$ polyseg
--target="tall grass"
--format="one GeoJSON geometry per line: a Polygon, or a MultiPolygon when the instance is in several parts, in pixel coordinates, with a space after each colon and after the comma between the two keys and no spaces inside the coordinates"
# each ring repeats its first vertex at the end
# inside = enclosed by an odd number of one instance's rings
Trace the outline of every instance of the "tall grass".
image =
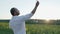
{"type": "MultiPolygon", "coordinates": [[[[29,34],[60,34],[60,25],[47,25],[35,24],[26,24],[26,33],[29,34]]],[[[8,23],[0,23],[0,34],[13,34],[13,31],[9,28],[8,24],[9,25],[8,23]]]]}

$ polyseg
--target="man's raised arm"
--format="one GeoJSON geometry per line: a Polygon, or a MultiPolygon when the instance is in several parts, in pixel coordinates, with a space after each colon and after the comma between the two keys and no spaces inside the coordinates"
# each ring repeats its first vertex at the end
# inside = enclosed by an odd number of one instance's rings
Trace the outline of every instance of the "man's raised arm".
{"type": "Polygon", "coordinates": [[[39,4],[39,1],[37,1],[35,6],[31,13],[26,15],[23,15],[22,20],[27,20],[31,17],[32,17],[36,10],[39,4]]]}
{"type": "Polygon", "coordinates": [[[39,5],[39,1],[37,1],[35,6],[31,13],[34,14],[35,13],[37,8],[39,5]]]}

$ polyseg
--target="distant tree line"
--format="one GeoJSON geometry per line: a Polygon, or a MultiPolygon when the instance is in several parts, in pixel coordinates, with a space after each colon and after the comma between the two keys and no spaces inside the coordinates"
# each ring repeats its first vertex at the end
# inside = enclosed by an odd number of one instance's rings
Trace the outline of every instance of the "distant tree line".
{"type": "Polygon", "coordinates": [[[10,21],[8,20],[0,20],[0,24],[1,22],[5,23],[3,22],[7,23],[10,21]]]}
{"type": "MultiPolygon", "coordinates": [[[[48,22],[45,21],[47,20],[43,20],[35,19],[32,19],[24,21],[27,23],[25,24],[49,24],[56,25],[60,25],[60,20],[51,20],[48,22]]],[[[9,23],[10,20],[0,20],[0,24],[1,22],[5,23],[3,22],[8,23],[9,23]]]]}
{"type": "Polygon", "coordinates": [[[56,25],[60,25],[60,20],[51,20],[48,22],[45,21],[47,20],[42,20],[34,19],[30,19],[32,20],[28,20],[27,19],[26,24],[45,24],[56,25]]]}

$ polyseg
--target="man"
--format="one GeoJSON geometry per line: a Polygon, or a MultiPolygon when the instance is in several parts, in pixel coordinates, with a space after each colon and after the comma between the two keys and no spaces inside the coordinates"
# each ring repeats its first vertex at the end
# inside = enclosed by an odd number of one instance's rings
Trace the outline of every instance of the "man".
{"type": "Polygon", "coordinates": [[[20,14],[18,9],[16,8],[11,8],[10,13],[11,11],[12,16],[13,16],[9,23],[9,27],[13,30],[14,34],[26,34],[25,25],[25,20],[27,20],[34,15],[34,14],[36,10],[39,5],[39,1],[37,1],[35,6],[31,13],[30,13],[26,15],[18,16],[20,14]]]}

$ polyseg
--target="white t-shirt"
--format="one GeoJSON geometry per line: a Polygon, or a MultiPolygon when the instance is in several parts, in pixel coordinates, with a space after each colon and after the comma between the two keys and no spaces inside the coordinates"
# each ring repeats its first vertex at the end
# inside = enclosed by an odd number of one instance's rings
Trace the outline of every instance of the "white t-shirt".
{"type": "Polygon", "coordinates": [[[9,23],[9,27],[13,30],[14,34],[26,34],[25,25],[25,20],[27,20],[34,15],[31,13],[29,13],[29,14],[21,16],[13,16],[9,23]]]}

